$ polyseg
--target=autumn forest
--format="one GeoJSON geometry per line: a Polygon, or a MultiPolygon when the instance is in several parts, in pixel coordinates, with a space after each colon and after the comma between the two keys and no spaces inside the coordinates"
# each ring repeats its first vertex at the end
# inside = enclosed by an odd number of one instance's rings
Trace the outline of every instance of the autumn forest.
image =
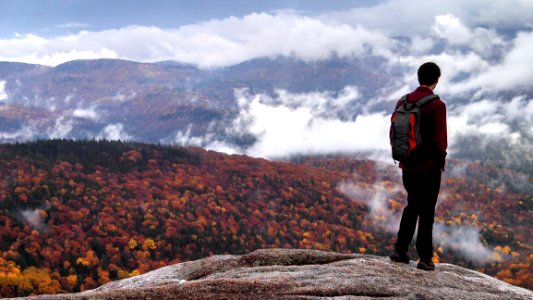
{"type": "MultiPolygon", "coordinates": [[[[298,157],[282,161],[271,161],[239,155],[228,155],[202,149],[143,144],[130,142],[49,140],[0,146],[0,297],[24,296],[37,294],[77,292],[95,288],[109,281],[130,277],[167,265],[219,254],[244,254],[260,248],[303,248],[342,252],[389,255],[395,238],[394,223],[403,208],[405,196],[396,167],[353,156],[298,157]]],[[[480,271],[515,285],[533,289],[533,217],[532,178],[512,170],[471,162],[450,160],[442,184],[442,194],[437,207],[436,223],[441,228],[435,241],[435,261],[452,263],[480,271]]],[[[416,252],[412,248],[411,257],[416,259],[416,252]]]]}

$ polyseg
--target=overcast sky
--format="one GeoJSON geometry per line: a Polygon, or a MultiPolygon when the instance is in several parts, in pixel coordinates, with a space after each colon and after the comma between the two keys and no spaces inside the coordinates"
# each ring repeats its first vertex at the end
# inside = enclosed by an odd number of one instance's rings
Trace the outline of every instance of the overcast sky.
{"type": "MultiPolygon", "coordinates": [[[[137,0],[126,1],[86,0],[0,0],[0,61],[17,61],[53,65],[78,58],[119,58],[141,61],[175,60],[197,64],[204,67],[214,67],[237,63],[252,58],[291,53],[304,58],[320,58],[333,52],[342,54],[356,52],[365,42],[390,47],[388,38],[402,36],[418,38],[419,50],[432,45],[427,36],[453,39],[452,44],[471,43],[474,37],[484,36],[484,42],[493,37],[497,45],[500,41],[496,34],[511,38],[519,31],[531,32],[533,21],[533,0],[470,1],[452,0],[418,1],[406,0],[372,1],[338,0],[320,1],[298,0],[285,1],[275,0],[266,1],[234,0],[215,1],[199,0],[192,1],[170,0],[149,1],[137,0]]],[[[476,41],[478,50],[485,50],[489,45],[476,41]]]]}

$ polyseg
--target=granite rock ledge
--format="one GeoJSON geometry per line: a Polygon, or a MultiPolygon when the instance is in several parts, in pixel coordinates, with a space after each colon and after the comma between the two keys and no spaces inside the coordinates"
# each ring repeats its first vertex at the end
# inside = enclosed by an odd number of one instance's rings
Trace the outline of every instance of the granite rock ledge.
{"type": "Polygon", "coordinates": [[[345,254],[313,250],[291,249],[261,249],[245,255],[218,255],[194,261],[185,262],[165,267],[134,277],[108,283],[96,289],[76,294],[46,295],[25,298],[29,299],[228,299],[381,299],[533,299],[533,292],[503,282],[484,274],[449,264],[437,264],[436,271],[428,272],[417,269],[414,260],[409,264],[393,263],[386,257],[358,254],[345,254]]]}

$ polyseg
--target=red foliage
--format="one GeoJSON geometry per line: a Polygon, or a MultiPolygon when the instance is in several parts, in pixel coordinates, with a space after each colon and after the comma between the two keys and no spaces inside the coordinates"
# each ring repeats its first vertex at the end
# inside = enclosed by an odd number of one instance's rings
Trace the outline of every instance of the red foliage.
{"type": "MultiPolygon", "coordinates": [[[[231,156],[195,148],[184,150],[193,160],[176,159],[157,146],[131,149],[118,154],[114,159],[133,165],[128,171],[113,170],[107,165],[91,165],[57,160],[51,166],[23,157],[0,159],[0,226],[0,261],[23,277],[26,269],[31,276],[41,269],[47,288],[31,289],[26,283],[25,289],[2,289],[0,296],[19,296],[40,293],[69,292],[93,288],[108,281],[135,275],[169,264],[223,253],[242,254],[261,248],[281,247],[386,254],[390,251],[394,235],[374,229],[365,218],[368,208],[362,204],[351,200],[337,190],[339,183],[353,180],[354,172],[360,179],[353,184],[365,185],[378,181],[395,181],[387,174],[377,173],[374,162],[347,158],[302,159],[299,163],[276,162],[235,155],[231,156]]],[[[532,288],[530,221],[532,200],[517,192],[503,191],[485,185],[480,178],[449,178],[445,182],[449,198],[440,205],[437,217],[445,222],[474,223],[481,227],[487,243],[511,247],[507,254],[502,252],[500,262],[483,265],[482,270],[514,284],[532,288]]],[[[403,201],[401,192],[388,202],[391,209],[399,210],[403,201]]],[[[460,264],[460,259],[452,254],[438,253],[441,260],[460,264]]],[[[488,168],[471,164],[472,173],[485,174],[488,168]]],[[[5,276],[0,271],[0,283],[5,276]]]]}

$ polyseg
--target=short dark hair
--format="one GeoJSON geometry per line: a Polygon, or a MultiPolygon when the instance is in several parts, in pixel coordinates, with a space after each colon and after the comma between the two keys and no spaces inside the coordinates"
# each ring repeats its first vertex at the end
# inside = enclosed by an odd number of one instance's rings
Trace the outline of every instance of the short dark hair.
{"type": "Polygon", "coordinates": [[[433,62],[426,62],[419,67],[417,72],[418,76],[418,80],[420,85],[426,85],[428,86],[434,84],[438,80],[441,75],[441,72],[439,66],[433,62]]]}

